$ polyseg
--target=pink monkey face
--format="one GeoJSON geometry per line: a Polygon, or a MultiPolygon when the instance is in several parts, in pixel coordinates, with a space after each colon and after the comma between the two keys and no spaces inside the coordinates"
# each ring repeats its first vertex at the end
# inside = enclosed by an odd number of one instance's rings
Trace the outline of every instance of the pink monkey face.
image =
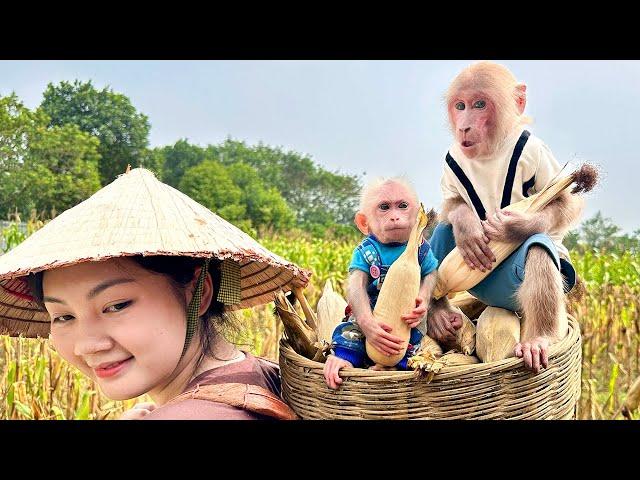
{"type": "Polygon", "coordinates": [[[415,222],[418,211],[418,206],[414,197],[404,186],[396,183],[389,183],[381,186],[369,204],[367,216],[369,232],[375,235],[381,243],[400,242],[407,242],[415,222]]]}
{"type": "Polygon", "coordinates": [[[463,153],[469,158],[473,158],[491,153],[491,145],[492,139],[495,134],[496,122],[496,108],[492,100],[483,92],[476,90],[462,90],[452,99],[448,106],[449,115],[455,139],[463,153]]]}

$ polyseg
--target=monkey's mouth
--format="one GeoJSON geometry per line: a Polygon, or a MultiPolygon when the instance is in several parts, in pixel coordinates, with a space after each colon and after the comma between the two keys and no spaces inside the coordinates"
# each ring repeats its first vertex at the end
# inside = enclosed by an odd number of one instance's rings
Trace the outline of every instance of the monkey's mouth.
{"type": "Polygon", "coordinates": [[[474,145],[474,142],[467,140],[465,140],[461,142],[461,144],[464,148],[468,148],[474,145]]]}

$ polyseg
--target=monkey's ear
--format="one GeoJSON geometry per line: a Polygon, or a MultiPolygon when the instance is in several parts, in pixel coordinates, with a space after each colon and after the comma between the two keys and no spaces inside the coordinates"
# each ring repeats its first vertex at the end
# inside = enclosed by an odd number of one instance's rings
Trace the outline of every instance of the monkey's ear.
{"type": "Polygon", "coordinates": [[[369,233],[369,228],[367,218],[365,214],[361,212],[357,212],[354,219],[355,223],[357,227],[363,235],[368,235],[369,233]]]}
{"type": "Polygon", "coordinates": [[[527,101],[526,92],[527,88],[525,84],[517,84],[516,87],[516,99],[517,107],[519,114],[523,115],[526,105],[526,99],[527,101]]]}

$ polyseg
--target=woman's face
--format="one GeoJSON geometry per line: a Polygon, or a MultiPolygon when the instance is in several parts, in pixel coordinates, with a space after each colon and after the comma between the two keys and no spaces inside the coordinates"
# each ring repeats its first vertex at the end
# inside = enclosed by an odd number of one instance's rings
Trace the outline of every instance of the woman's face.
{"type": "Polygon", "coordinates": [[[166,385],[171,379],[182,352],[186,333],[186,298],[180,298],[167,277],[147,271],[130,259],[121,258],[98,262],[89,262],[48,271],[43,275],[43,293],[46,308],[52,320],[51,341],[61,356],[97,382],[106,396],[116,400],[133,398],[166,385]]]}

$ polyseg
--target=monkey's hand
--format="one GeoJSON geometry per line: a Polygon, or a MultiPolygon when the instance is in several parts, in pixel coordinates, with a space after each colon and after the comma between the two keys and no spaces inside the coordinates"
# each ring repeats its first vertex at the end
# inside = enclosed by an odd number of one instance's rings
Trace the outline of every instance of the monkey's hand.
{"type": "Polygon", "coordinates": [[[490,239],[485,233],[483,226],[481,222],[465,204],[462,208],[458,208],[452,215],[452,223],[454,236],[456,244],[466,264],[472,269],[478,268],[480,271],[484,272],[493,268],[492,263],[496,261],[495,255],[488,246],[490,239]]]}
{"type": "Polygon", "coordinates": [[[440,305],[436,303],[432,307],[427,318],[427,335],[435,340],[440,344],[446,348],[454,348],[457,338],[457,330],[462,327],[462,319],[459,313],[448,309],[445,304],[440,305]]]}
{"type": "Polygon", "coordinates": [[[428,307],[428,302],[425,302],[422,298],[418,297],[416,299],[416,306],[410,313],[401,315],[401,319],[411,328],[416,328],[421,322],[427,313],[428,307]]]}
{"type": "Polygon", "coordinates": [[[334,355],[329,355],[324,366],[323,371],[325,381],[328,387],[335,390],[341,385],[343,381],[339,375],[339,370],[343,368],[353,368],[353,365],[347,361],[334,355]]]}
{"type": "Polygon", "coordinates": [[[486,221],[482,222],[485,235],[492,240],[504,242],[521,242],[533,235],[537,233],[541,233],[547,231],[547,220],[546,215],[510,211],[497,209],[493,215],[489,215],[486,221]]]}
{"type": "Polygon", "coordinates": [[[518,343],[515,347],[514,352],[516,357],[523,358],[524,362],[526,368],[531,370],[536,373],[540,372],[541,367],[547,368],[548,364],[548,354],[550,342],[548,338],[539,336],[529,340],[518,343]]]}
{"type": "Polygon", "coordinates": [[[404,343],[402,339],[396,336],[391,334],[392,327],[384,323],[378,323],[373,316],[366,316],[357,319],[358,326],[360,327],[364,334],[368,343],[378,351],[386,355],[395,355],[399,353],[403,347],[404,343]]]}

